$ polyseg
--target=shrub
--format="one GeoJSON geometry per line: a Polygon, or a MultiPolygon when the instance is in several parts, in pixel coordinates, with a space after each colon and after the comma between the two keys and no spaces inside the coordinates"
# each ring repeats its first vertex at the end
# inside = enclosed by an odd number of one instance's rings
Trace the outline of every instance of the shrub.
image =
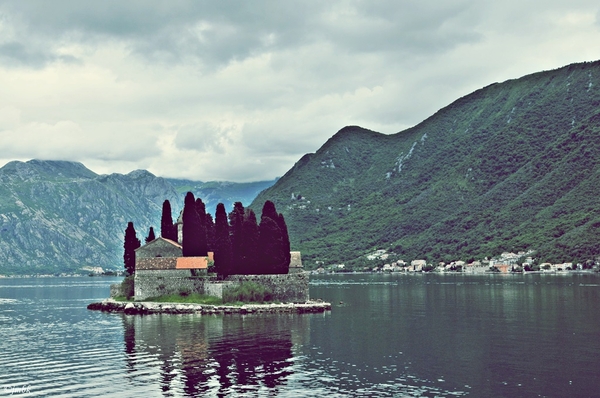
{"type": "Polygon", "coordinates": [[[130,300],[134,295],[134,277],[132,276],[128,276],[123,279],[123,280],[121,284],[121,291],[123,296],[128,300],[130,300]]]}
{"type": "Polygon", "coordinates": [[[261,303],[271,301],[273,295],[271,291],[264,286],[251,282],[245,282],[235,287],[226,289],[223,292],[223,303],[241,302],[250,303],[248,302],[261,303]]]}

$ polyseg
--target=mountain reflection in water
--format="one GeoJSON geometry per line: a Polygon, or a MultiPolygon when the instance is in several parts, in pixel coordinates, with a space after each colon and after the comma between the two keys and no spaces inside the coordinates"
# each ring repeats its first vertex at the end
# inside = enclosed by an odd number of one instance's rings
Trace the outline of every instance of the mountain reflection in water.
{"type": "Polygon", "coordinates": [[[159,362],[161,390],[167,395],[172,391],[182,391],[185,395],[194,396],[209,394],[227,395],[233,392],[237,393],[265,391],[277,393],[278,387],[286,383],[288,376],[292,374],[293,358],[292,348],[294,343],[303,344],[306,336],[302,334],[293,335],[292,330],[307,330],[310,317],[278,314],[274,315],[220,316],[175,316],[171,315],[135,316],[122,315],[124,334],[124,347],[128,372],[134,374],[141,367],[146,368],[145,358],[153,357],[159,362]]]}

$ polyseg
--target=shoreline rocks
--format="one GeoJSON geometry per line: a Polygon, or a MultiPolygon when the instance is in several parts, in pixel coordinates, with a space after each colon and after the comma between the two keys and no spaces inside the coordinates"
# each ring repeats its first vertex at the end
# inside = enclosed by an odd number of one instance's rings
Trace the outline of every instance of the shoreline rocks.
{"type": "Polygon", "coordinates": [[[248,304],[241,306],[213,305],[182,303],[137,302],[119,302],[112,299],[107,299],[100,302],[92,303],[87,306],[87,310],[97,310],[105,312],[121,312],[128,315],[173,314],[191,314],[212,315],[245,314],[278,313],[295,313],[299,314],[310,313],[320,313],[331,310],[331,304],[320,301],[308,301],[304,303],[266,304],[248,304]]]}

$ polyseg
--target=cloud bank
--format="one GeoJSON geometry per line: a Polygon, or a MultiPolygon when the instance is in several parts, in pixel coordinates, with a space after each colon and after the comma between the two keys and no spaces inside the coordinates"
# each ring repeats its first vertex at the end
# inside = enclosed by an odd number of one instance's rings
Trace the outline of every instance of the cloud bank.
{"type": "Polygon", "coordinates": [[[169,2],[147,1],[2,1],[0,10],[0,165],[14,159],[56,159],[80,161],[98,173],[127,172],[141,167],[161,176],[208,180],[255,181],[283,175],[304,153],[315,151],[340,128],[354,124],[385,133],[394,133],[416,124],[458,98],[488,84],[572,63],[600,59],[600,48],[592,44],[600,40],[599,3],[580,0],[536,2],[531,0],[495,2],[468,0],[452,0],[443,2],[395,0],[391,1],[304,1],[294,2],[268,1],[177,1],[169,2]]]}

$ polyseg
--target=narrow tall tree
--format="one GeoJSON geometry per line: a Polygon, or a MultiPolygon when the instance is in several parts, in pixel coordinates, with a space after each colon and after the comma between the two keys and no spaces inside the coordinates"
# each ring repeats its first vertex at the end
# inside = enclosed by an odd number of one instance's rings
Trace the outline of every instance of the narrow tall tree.
{"type": "Polygon", "coordinates": [[[127,227],[125,231],[124,242],[124,265],[126,276],[134,275],[135,271],[135,250],[141,246],[141,242],[137,237],[133,222],[129,222],[127,227]]]}
{"type": "Polygon", "coordinates": [[[279,273],[278,271],[285,260],[282,248],[282,233],[276,221],[269,217],[262,215],[259,229],[260,233],[259,246],[260,250],[259,251],[260,261],[258,269],[258,273],[267,274],[272,274],[279,273]]]}
{"type": "Polygon", "coordinates": [[[161,236],[166,239],[169,239],[176,242],[178,241],[177,232],[177,228],[173,223],[171,206],[169,200],[164,200],[162,209],[161,226],[161,236]]]}
{"type": "Polygon", "coordinates": [[[206,256],[208,252],[207,236],[206,219],[207,218],[205,205],[200,198],[196,198],[195,202],[195,206],[200,226],[198,234],[198,250],[204,256],[206,256]]]}
{"type": "Polygon", "coordinates": [[[183,238],[182,245],[183,257],[207,256],[205,237],[204,238],[204,247],[201,246],[202,238],[202,227],[199,215],[196,210],[194,195],[190,192],[188,192],[185,198],[182,218],[183,224],[183,238]]]}
{"type": "Polygon", "coordinates": [[[255,213],[252,209],[246,209],[244,215],[242,226],[241,258],[236,273],[241,274],[252,274],[256,273],[260,259],[259,258],[259,229],[255,213]]]}
{"type": "Polygon", "coordinates": [[[145,239],[145,242],[146,244],[156,239],[154,230],[152,226],[151,226],[149,230],[149,234],[148,235],[145,239]]]}
{"type": "Polygon", "coordinates": [[[277,273],[286,274],[289,272],[289,267],[291,260],[291,245],[287,225],[283,214],[279,213],[277,222],[280,229],[282,233],[282,247],[284,254],[284,261],[277,273]]]}
{"type": "Polygon", "coordinates": [[[263,273],[283,274],[288,272],[291,256],[289,252],[290,248],[287,227],[282,215],[277,213],[274,203],[268,200],[263,205],[261,217],[260,230],[260,250],[262,269],[263,273]]]}
{"type": "Polygon", "coordinates": [[[232,249],[232,272],[235,273],[238,269],[241,263],[242,255],[242,245],[243,235],[242,228],[245,210],[241,202],[235,202],[233,210],[229,214],[230,233],[232,249]]]}
{"type": "Polygon", "coordinates": [[[227,218],[225,207],[221,202],[216,206],[215,221],[214,259],[215,269],[220,278],[224,278],[232,273],[232,260],[231,243],[227,218]]]}
{"type": "MultiPolygon", "coordinates": [[[[204,225],[206,230],[207,249],[210,253],[210,251],[214,252],[215,242],[215,222],[214,222],[211,214],[206,212],[206,216],[204,225]]],[[[227,220],[227,216],[225,214],[225,220],[227,220]]]]}

